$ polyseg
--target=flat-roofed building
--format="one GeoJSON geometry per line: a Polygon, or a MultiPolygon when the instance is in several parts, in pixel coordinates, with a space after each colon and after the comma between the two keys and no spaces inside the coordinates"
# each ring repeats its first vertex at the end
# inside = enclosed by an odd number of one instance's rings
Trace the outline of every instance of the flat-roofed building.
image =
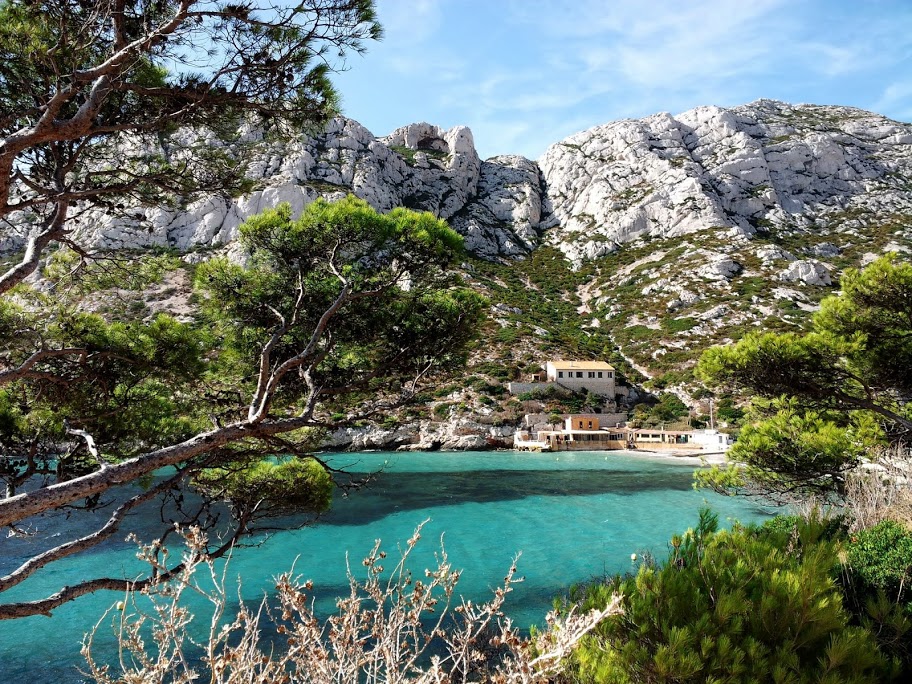
{"type": "Polygon", "coordinates": [[[628,445],[625,428],[608,429],[600,426],[599,416],[595,414],[571,414],[564,419],[563,428],[559,430],[539,430],[534,437],[522,435],[514,439],[515,447],[521,450],[527,449],[551,451],[583,450],[588,451],[625,449],[628,445]]]}
{"type": "Polygon", "coordinates": [[[546,374],[548,382],[553,382],[573,390],[579,390],[586,389],[593,393],[613,399],[615,395],[615,368],[608,363],[600,361],[547,361],[546,366],[546,374]]]}

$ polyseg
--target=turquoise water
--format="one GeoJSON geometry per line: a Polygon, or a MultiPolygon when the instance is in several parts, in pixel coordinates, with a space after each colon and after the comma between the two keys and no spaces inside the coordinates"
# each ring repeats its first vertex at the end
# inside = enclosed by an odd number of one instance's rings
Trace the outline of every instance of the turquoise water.
{"type": "MultiPolygon", "coordinates": [[[[663,558],[669,536],[695,524],[700,506],[710,505],[725,523],[736,518],[744,522],[760,520],[775,512],[753,500],[733,499],[691,489],[692,465],[673,458],[616,452],[566,452],[558,454],[499,452],[432,453],[376,453],[332,455],[332,463],[362,474],[383,469],[371,485],[346,497],[337,495],[331,511],[314,526],[272,533],[257,546],[235,551],[227,576],[242,579],[242,597],[255,602],[271,589],[273,576],[292,567],[321,591],[318,610],[332,611],[334,597],[346,592],[346,553],[356,574],[361,570],[360,561],[379,537],[392,557],[421,521],[428,520],[410,566],[417,571],[432,565],[442,537],[453,566],[465,570],[458,588],[467,598],[482,599],[500,582],[516,553],[521,552],[518,572],[526,578],[510,596],[506,611],[523,627],[541,622],[554,597],[578,581],[631,569],[630,554],[650,551],[663,558]]],[[[106,592],[78,600],[58,610],[52,618],[39,617],[0,623],[0,682],[61,683],[83,681],[76,668],[82,662],[79,652],[82,635],[119,596],[106,592]]],[[[27,594],[5,596],[6,600],[51,594],[68,581],[104,574],[134,575],[140,569],[132,546],[119,539],[103,548],[45,569],[27,594]]],[[[0,573],[15,567],[28,552],[26,545],[0,540],[0,573]]],[[[157,509],[129,521],[139,531],[157,524],[157,509]]],[[[113,655],[114,639],[107,628],[96,638],[97,647],[113,655]]]]}

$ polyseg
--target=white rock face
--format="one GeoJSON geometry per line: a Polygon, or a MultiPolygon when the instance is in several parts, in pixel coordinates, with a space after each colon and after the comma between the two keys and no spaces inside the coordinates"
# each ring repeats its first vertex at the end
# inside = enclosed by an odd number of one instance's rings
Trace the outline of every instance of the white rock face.
{"type": "Polygon", "coordinates": [[[736,108],[700,107],[674,117],[664,112],[639,120],[618,121],[578,133],[550,147],[539,161],[547,186],[552,211],[544,220],[553,229],[547,237],[576,263],[609,252],[622,243],[644,236],[673,237],[699,231],[724,229],[747,237],[767,228],[842,227],[856,213],[883,214],[912,212],[912,196],[906,185],[912,173],[912,126],[853,108],[798,105],[762,100],[736,108]]]}
{"type": "Polygon", "coordinates": [[[724,255],[719,255],[714,257],[707,263],[697,269],[696,274],[700,277],[710,280],[727,280],[738,274],[742,269],[741,265],[731,258],[724,255]]]}
{"type": "MultiPolygon", "coordinates": [[[[912,215],[912,126],[853,108],[798,105],[762,100],[735,108],[700,107],[675,116],[663,112],[643,119],[612,122],[577,134],[551,146],[537,163],[510,154],[481,162],[470,130],[462,125],[448,130],[426,123],[410,124],[378,139],[357,122],[339,116],[321,134],[268,143],[255,131],[246,131],[228,153],[248,160],[247,174],[257,189],[242,197],[207,196],[176,209],[128,207],[115,216],[100,209],[87,210],[74,224],[75,235],[87,247],[137,248],[155,245],[185,250],[231,243],[245,218],[284,201],[297,213],[318,196],[334,199],[352,193],[384,212],[400,206],[429,211],[447,220],[465,237],[468,249],[486,258],[521,257],[544,241],[556,245],[576,264],[604,255],[637,238],[676,237],[703,231],[725,240],[743,240],[767,230],[830,233],[861,231],[870,223],[888,217],[912,215]]],[[[10,218],[14,228],[0,235],[0,251],[19,250],[30,228],[28,215],[10,218]]],[[[835,237],[808,250],[808,256],[828,259],[841,253],[848,243],[835,237]]],[[[708,258],[704,279],[727,279],[738,273],[734,266],[708,258]]],[[[796,259],[782,248],[765,246],[756,251],[763,264],[796,259]]],[[[220,144],[214,140],[199,141],[186,131],[183,143],[220,144]]],[[[183,154],[175,143],[173,155],[183,154]]]]}
{"type": "Polygon", "coordinates": [[[447,130],[425,123],[411,124],[379,140],[355,121],[339,117],[331,121],[322,134],[256,147],[248,165],[248,176],[259,188],[240,198],[205,197],[177,211],[136,208],[114,218],[94,209],[83,218],[76,231],[83,243],[97,247],[126,248],[167,245],[181,250],[227,243],[236,238],[238,226],[250,216],[284,201],[290,204],[295,215],[320,195],[334,200],[352,192],[382,212],[401,206],[429,211],[446,220],[461,212],[466,216],[460,221],[471,243],[476,233],[485,235],[478,245],[480,254],[520,256],[536,245],[541,205],[541,185],[535,164],[518,156],[488,164],[483,189],[492,197],[478,196],[482,168],[470,129],[462,126],[447,130]],[[468,222],[470,216],[483,216],[489,223],[468,222]],[[483,250],[486,241],[493,246],[483,250]]]}
{"type": "Polygon", "coordinates": [[[452,226],[465,237],[467,249],[480,255],[490,257],[501,255],[514,257],[525,254],[538,245],[543,199],[543,189],[538,166],[521,156],[509,155],[496,157],[482,163],[476,198],[451,219],[452,226]]]}
{"type": "MultiPolygon", "coordinates": [[[[397,177],[386,183],[394,191],[398,190],[401,206],[430,211],[441,218],[448,219],[461,209],[476,192],[481,163],[474,146],[474,140],[471,132],[466,126],[459,126],[447,131],[426,123],[418,123],[398,129],[385,138],[379,140],[387,146],[399,146],[417,150],[414,167],[402,175],[402,182],[397,177]],[[441,153],[445,155],[442,159],[431,158],[428,153],[441,153]]],[[[375,205],[379,209],[386,211],[385,207],[375,205]]]]}
{"type": "Polygon", "coordinates": [[[841,251],[840,248],[833,244],[824,242],[813,246],[807,251],[814,256],[822,258],[831,258],[839,255],[841,251]]]}
{"type": "Polygon", "coordinates": [[[412,425],[404,425],[391,430],[375,426],[340,428],[329,435],[323,444],[323,448],[357,451],[361,451],[369,449],[394,449],[403,445],[412,444],[415,438],[416,426],[412,425]]]}
{"type": "Polygon", "coordinates": [[[511,446],[516,428],[512,426],[493,426],[481,424],[467,417],[454,417],[444,422],[420,422],[404,424],[394,429],[386,429],[375,426],[352,428],[341,428],[332,433],[323,444],[324,448],[355,451],[370,449],[437,450],[482,450],[494,447],[507,448],[511,446]]]}
{"type": "Polygon", "coordinates": [[[757,251],[757,255],[765,266],[778,261],[785,261],[792,262],[796,260],[796,257],[786,250],[776,246],[767,245],[759,248],[757,251]]]}
{"type": "Polygon", "coordinates": [[[537,166],[526,158],[512,155],[491,158],[482,163],[477,197],[451,219],[452,226],[466,239],[466,248],[482,256],[491,257],[500,255],[514,257],[523,255],[536,247],[539,241],[542,207],[542,182],[537,166]]]}
{"type": "Polygon", "coordinates": [[[815,260],[799,260],[793,262],[784,270],[779,273],[779,280],[786,282],[794,282],[799,281],[812,286],[830,286],[833,284],[829,271],[825,265],[815,260]]]}

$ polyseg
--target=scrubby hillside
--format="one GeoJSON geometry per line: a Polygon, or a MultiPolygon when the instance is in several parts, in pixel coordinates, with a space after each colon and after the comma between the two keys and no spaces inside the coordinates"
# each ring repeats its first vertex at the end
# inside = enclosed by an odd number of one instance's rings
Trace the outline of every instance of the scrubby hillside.
{"type": "MultiPolygon", "coordinates": [[[[852,108],[760,101],[736,108],[702,107],[674,116],[663,114],[597,126],[553,145],[537,163],[514,155],[480,160],[467,127],[444,130],[429,124],[411,124],[379,139],[356,122],[339,117],[320,134],[283,141],[263,141],[255,131],[241,131],[228,153],[245,158],[250,192],[237,198],[216,196],[170,208],[92,209],[81,214],[76,234],[85,247],[123,249],[157,247],[183,255],[184,270],[231,245],[241,221],[268,206],[287,201],[297,211],[318,196],[336,198],[352,192],[383,211],[399,206],[428,210],[446,219],[464,236],[471,257],[460,267],[467,282],[491,299],[491,319],[463,379],[426,397],[428,407],[391,421],[470,417],[494,425],[510,423],[528,407],[505,394],[504,382],[525,377],[550,357],[604,358],[616,364],[628,377],[653,389],[689,385],[691,368],[701,350],[755,329],[800,329],[821,298],[834,290],[844,267],[863,265],[886,251],[912,254],[912,126],[852,108]]],[[[89,305],[139,314],[162,309],[192,317],[187,278],[177,270],[149,293],[121,293],[115,301],[96,296],[89,305]]],[[[20,238],[29,227],[29,215],[17,216],[20,238]]]]}
{"type": "Polygon", "coordinates": [[[540,162],[553,206],[547,237],[577,266],[588,262],[598,273],[578,289],[591,325],[605,328],[623,352],[652,375],[665,376],[659,384],[683,380],[702,347],[740,337],[750,329],[787,329],[801,326],[818,301],[836,287],[842,268],[864,265],[887,250],[909,255],[912,237],[912,127],[857,109],[761,101],[732,109],[702,107],[675,117],[663,113],[641,120],[616,122],[585,131],[551,147],[540,162]]]}

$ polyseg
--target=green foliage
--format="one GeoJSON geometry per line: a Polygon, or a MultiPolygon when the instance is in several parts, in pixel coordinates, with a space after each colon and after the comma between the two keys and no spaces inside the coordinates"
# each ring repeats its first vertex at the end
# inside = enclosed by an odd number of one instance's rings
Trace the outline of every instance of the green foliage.
{"type": "Polygon", "coordinates": [[[562,389],[552,385],[542,389],[536,389],[526,392],[521,393],[516,397],[520,401],[538,401],[561,400],[566,398],[572,393],[568,390],[562,389]]]}
{"type": "Polygon", "coordinates": [[[261,515],[267,510],[270,515],[298,514],[302,513],[319,514],[329,509],[332,498],[333,483],[329,474],[321,464],[312,458],[287,457],[285,458],[260,460],[250,463],[203,470],[194,479],[194,485],[215,498],[229,501],[236,510],[248,512],[256,508],[261,515]]]}
{"type": "Polygon", "coordinates": [[[286,377],[287,400],[293,402],[314,383],[337,394],[389,389],[390,383],[405,382],[429,363],[438,371],[463,363],[466,345],[474,336],[485,306],[484,299],[464,288],[457,287],[444,269],[461,250],[461,238],[444,223],[431,215],[398,208],[388,214],[379,214],[365,202],[350,196],[338,202],[315,201],[294,221],[286,204],[251,219],[242,226],[239,237],[252,256],[245,268],[224,259],[212,259],[197,270],[196,283],[206,295],[202,308],[242,373],[253,374],[259,363],[259,350],[280,330],[271,353],[275,359],[302,359],[314,366],[309,384],[286,377]],[[314,330],[333,340],[329,346],[311,344],[314,330]]]}
{"type": "MultiPolygon", "coordinates": [[[[490,335],[499,337],[500,344],[508,344],[511,349],[534,348],[539,361],[545,352],[552,358],[606,359],[615,349],[610,330],[584,327],[586,320],[580,317],[577,308],[580,304],[579,288],[591,280],[593,273],[591,265],[587,265],[576,271],[559,251],[552,247],[539,246],[523,260],[512,262],[508,265],[472,259],[469,273],[474,283],[494,304],[501,303],[521,312],[507,315],[512,327],[490,331],[490,335]]],[[[622,357],[610,359],[614,365],[629,375],[634,372],[622,357]]]]}
{"type": "Polygon", "coordinates": [[[446,419],[449,415],[455,404],[450,402],[445,402],[436,405],[433,409],[433,414],[436,418],[441,419],[446,419]]]}
{"type": "Polygon", "coordinates": [[[912,672],[912,591],[909,586],[912,581],[912,534],[907,528],[888,520],[852,535],[847,545],[847,558],[842,574],[843,587],[848,603],[856,614],[857,621],[876,634],[883,650],[900,661],[907,676],[912,672]]]}
{"type": "Polygon", "coordinates": [[[733,464],[713,465],[708,468],[702,468],[694,471],[693,478],[693,485],[695,489],[708,488],[723,494],[737,494],[747,487],[748,483],[742,466],[733,464]]]}
{"type": "Polygon", "coordinates": [[[846,472],[854,468],[871,445],[864,432],[863,426],[845,425],[838,417],[813,411],[802,411],[795,399],[774,401],[772,407],[775,412],[770,418],[744,426],[729,453],[729,459],[746,464],[746,475],[753,481],[774,491],[799,490],[809,492],[842,491],[846,472]]]}
{"type": "Polygon", "coordinates": [[[826,298],[821,304],[821,309],[814,318],[814,326],[822,334],[856,342],[849,349],[850,356],[845,367],[864,380],[865,384],[879,392],[895,391],[904,397],[912,395],[912,279],[912,264],[898,261],[896,257],[887,256],[878,259],[862,270],[846,269],[841,279],[842,296],[826,298]]]}
{"type": "MultiPolygon", "coordinates": [[[[509,381],[514,379],[514,373],[512,369],[500,363],[492,362],[484,362],[475,365],[471,368],[474,372],[488,375],[500,381],[509,381]]],[[[471,383],[475,389],[479,389],[488,385],[488,381],[482,378],[475,378],[471,383]]]]}
{"type": "Polygon", "coordinates": [[[419,152],[426,154],[430,159],[443,160],[450,156],[445,152],[429,148],[422,148],[414,149],[404,145],[390,145],[390,149],[402,156],[408,166],[414,166],[416,161],[416,154],[419,152]]]}
{"type": "Polygon", "coordinates": [[[664,393],[659,396],[658,401],[652,405],[646,404],[639,404],[634,408],[634,419],[644,425],[651,426],[674,422],[689,416],[689,408],[673,393],[664,393]]]}
{"type": "Polygon", "coordinates": [[[715,408],[715,414],[719,420],[733,424],[738,424],[744,418],[745,411],[735,405],[732,397],[723,397],[718,403],[715,408]]]}
{"type": "Polygon", "coordinates": [[[596,407],[601,405],[602,401],[601,396],[590,394],[587,390],[573,391],[550,385],[544,389],[537,389],[519,394],[516,398],[520,401],[537,401],[543,403],[548,411],[567,413],[581,413],[592,410],[596,407]]]}
{"type": "MultiPolygon", "coordinates": [[[[140,451],[189,436],[199,428],[199,414],[190,398],[191,389],[203,376],[207,367],[203,357],[210,345],[206,333],[161,314],[150,321],[108,322],[98,315],[76,311],[62,305],[58,308],[39,297],[48,308],[41,310],[6,301],[0,303],[0,334],[6,343],[7,361],[12,368],[27,363],[37,347],[74,352],[50,356],[2,387],[0,442],[8,454],[21,453],[26,444],[44,444],[65,438],[67,426],[88,431],[106,460],[124,459],[140,451]]],[[[59,457],[60,471],[67,472],[69,464],[79,462],[83,468],[84,444],[59,457]]],[[[11,466],[5,469],[10,476],[24,469],[11,466]]]]}
{"type": "Polygon", "coordinates": [[[838,563],[835,544],[821,539],[821,527],[809,526],[800,537],[787,537],[772,529],[760,530],[737,527],[731,531],[717,531],[716,517],[704,511],[697,528],[671,540],[671,551],[666,562],[658,566],[644,564],[635,576],[620,577],[576,591],[570,598],[583,609],[602,604],[615,591],[623,596],[624,615],[606,619],[572,656],[578,681],[619,682],[880,682],[892,674],[892,665],[881,653],[871,632],[851,623],[831,574],[838,563]]]}
{"type": "Polygon", "coordinates": [[[869,591],[884,591],[894,602],[907,604],[912,610],[912,532],[896,522],[886,520],[868,529],[860,531],[853,535],[848,550],[848,561],[852,570],[853,578],[869,591]]]}
{"type": "Polygon", "coordinates": [[[695,372],[710,385],[721,386],[753,396],[756,424],[744,429],[731,456],[749,464],[749,474],[765,486],[780,490],[841,491],[844,472],[856,466],[859,458],[873,447],[912,429],[908,399],[912,392],[912,266],[887,255],[860,271],[847,269],[842,280],[843,294],[824,299],[808,333],[754,333],[731,346],[710,348],[703,355],[695,372]]]}
{"type": "Polygon", "coordinates": [[[845,541],[847,537],[847,523],[844,515],[823,515],[819,509],[814,509],[810,516],[780,514],[764,522],[762,526],[763,530],[771,534],[773,538],[782,539],[789,539],[798,538],[806,541],[820,539],[828,541],[845,541]]]}
{"type": "Polygon", "coordinates": [[[292,130],[321,125],[338,111],[338,96],[328,78],[334,60],[364,49],[363,41],[382,35],[371,0],[336,3],[309,3],[304,9],[277,5],[265,9],[239,5],[201,6],[168,0],[152,3],[127,0],[114,12],[104,0],[31,2],[6,0],[0,6],[0,141],[16,133],[26,148],[13,150],[8,166],[27,179],[27,186],[53,198],[30,207],[42,212],[60,199],[87,199],[115,212],[124,208],[118,198],[127,197],[157,204],[171,204],[197,190],[234,192],[245,187],[241,156],[210,142],[206,134],[198,141],[181,140],[182,155],[171,155],[169,137],[184,125],[240,146],[237,126],[244,116],[275,134],[283,121],[292,130]],[[43,114],[52,110],[58,125],[36,137],[29,136],[43,114]],[[211,48],[204,68],[185,47],[202,45],[211,48]],[[140,140],[127,155],[117,148],[124,132],[140,140]],[[54,183],[56,176],[67,176],[66,191],[54,183]],[[104,78],[105,88],[97,88],[98,78],[104,78]]]}
{"type": "Polygon", "coordinates": [[[683,317],[681,318],[666,318],[662,320],[661,327],[663,331],[673,334],[683,332],[689,330],[699,323],[696,319],[688,317],[683,317]]]}
{"type": "Polygon", "coordinates": [[[43,270],[43,274],[56,288],[69,290],[70,295],[120,289],[140,291],[160,282],[165,274],[178,268],[182,264],[176,255],[168,253],[132,253],[122,250],[115,254],[100,255],[88,261],[81,255],[70,249],[64,247],[53,252],[43,270]]]}

